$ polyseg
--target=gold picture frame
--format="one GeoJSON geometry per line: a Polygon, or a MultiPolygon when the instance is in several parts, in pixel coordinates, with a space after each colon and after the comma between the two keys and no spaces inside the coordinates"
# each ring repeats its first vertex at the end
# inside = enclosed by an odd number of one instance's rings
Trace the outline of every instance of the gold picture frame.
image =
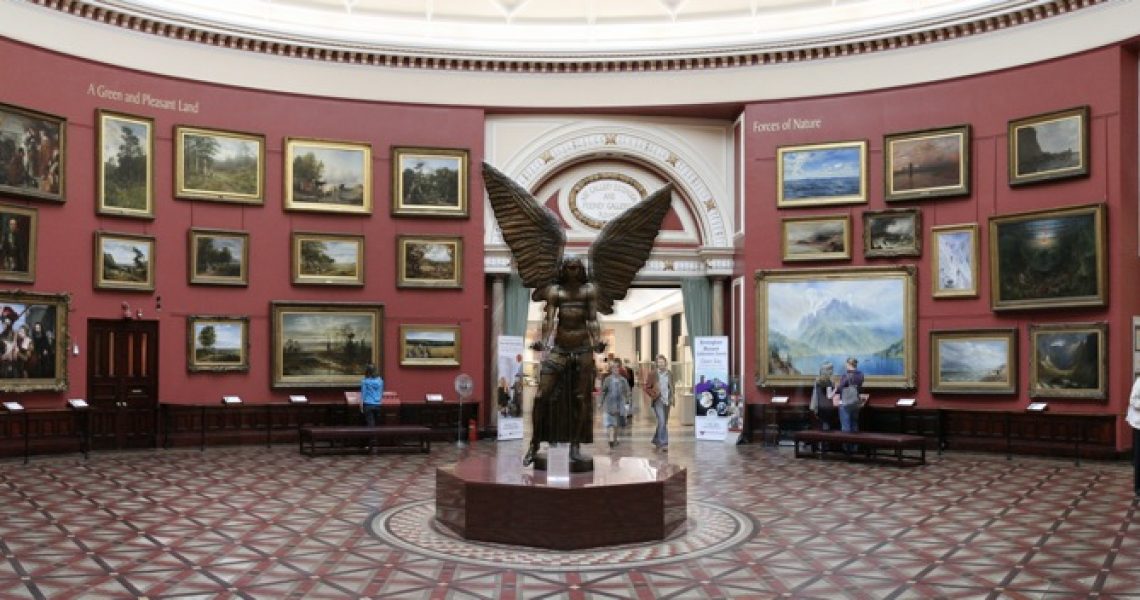
{"type": "Polygon", "coordinates": [[[154,119],[106,110],[97,109],[97,204],[97,214],[150,219],[155,218],[154,179],[154,152],[155,146],[154,119]]]}
{"type": "Polygon", "coordinates": [[[373,205],[372,149],[369,143],[302,138],[286,138],[285,147],[284,190],[285,194],[284,205],[285,210],[350,214],[371,214],[373,205]],[[336,174],[335,180],[326,179],[330,171],[336,174]]]}
{"type": "Polygon", "coordinates": [[[1088,106],[1080,106],[1064,110],[1047,113],[1010,121],[1008,125],[1008,169],[1009,185],[1014,186],[1085,176],[1089,174],[1089,128],[1090,110],[1088,106]]]}
{"type": "Polygon", "coordinates": [[[249,268],[250,260],[249,233],[244,231],[216,229],[191,228],[188,233],[188,263],[189,284],[196,285],[246,286],[249,282],[249,268]]]}
{"type": "Polygon", "coordinates": [[[0,139],[6,139],[6,143],[0,143],[0,165],[4,166],[5,173],[0,173],[0,193],[13,195],[35,200],[44,200],[62,203],[66,200],[67,118],[7,104],[0,103],[0,139]],[[26,152],[29,145],[34,147],[30,160],[20,161],[19,152],[26,152]],[[7,169],[18,164],[21,172],[14,177],[7,169]]]}
{"type": "Polygon", "coordinates": [[[1002,329],[930,330],[930,393],[961,394],[1016,394],[1018,382],[1018,329],[1002,329]]]}
{"type": "Polygon", "coordinates": [[[916,209],[889,209],[877,211],[865,211],[862,216],[863,220],[863,241],[864,257],[914,257],[921,256],[923,231],[921,210],[916,209]]]}
{"type": "Polygon", "coordinates": [[[372,363],[383,374],[383,341],[384,305],[376,303],[324,303],[273,301],[271,307],[271,387],[275,389],[288,388],[357,388],[367,366],[372,363]]]}
{"type": "Polygon", "coordinates": [[[152,292],[155,288],[155,256],[156,241],[154,236],[117,233],[102,231],[96,231],[94,235],[94,288],[99,289],[111,289],[129,291],[152,292]]]}
{"type": "Polygon", "coordinates": [[[1035,398],[1058,398],[1103,400],[1107,398],[1107,341],[1108,323],[1067,323],[1029,324],[1030,361],[1029,396],[1035,398]]]}
{"type": "Polygon", "coordinates": [[[835,214],[785,218],[781,220],[781,257],[785,262],[840,260],[851,258],[851,220],[848,214],[835,214]]]}
{"type": "Polygon", "coordinates": [[[0,369],[0,392],[19,393],[34,391],[63,391],[68,389],[68,371],[67,366],[71,341],[68,328],[71,298],[69,294],[50,294],[12,290],[0,290],[0,304],[3,308],[2,318],[7,322],[18,345],[26,345],[33,351],[22,363],[18,363],[11,369],[0,369]]]}
{"type": "Polygon", "coordinates": [[[400,325],[400,366],[456,367],[460,365],[461,347],[461,331],[459,326],[429,325],[400,325]]]}
{"type": "Polygon", "coordinates": [[[1105,251],[1107,206],[1102,203],[995,216],[989,218],[991,308],[996,311],[1064,307],[1100,307],[1107,303],[1107,273],[1105,251]]]}
{"type": "Polygon", "coordinates": [[[937,298],[968,298],[977,297],[979,293],[979,243],[978,225],[974,223],[937,226],[931,228],[931,267],[932,297],[937,298]]]}
{"type": "Polygon", "coordinates": [[[255,205],[264,205],[266,140],[264,135],[216,129],[210,129],[178,125],[174,130],[175,198],[255,205]]]}
{"type": "Polygon", "coordinates": [[[868,144],[866,140],[849,141],[778,147],[776,156],[777,170],[777,207],[782,208],[843,204],[860,204],[868,202],[867,185],[867,162],[868,144]]]}
{"type": "Polygon", "coordinates": [[[361,235],[334,234],[311,232],[292,232],[291,245],[292,283],[302,285],[319,285],[364,286],[365,237],[361,235]]]}
{"type": "Polygon", "coordinates": [[[461,289],[463,280],[463,238],[459,236],[427,235],[397,235],[397,287],[405,288],[461,289]]]}
{"type": "Polygon", "coordinates": [[[38,213],[36,209],[5,204],[0,204],[0,281],[30,283],[35,281],[37,253],[38,213]]]}
{"type": "Polygon", "coordinates": [[[884,197],[887,202],[933,198],[964,196],[970,194],[970,156],[971,128],[969,124],[949,127],[884,135],[884,197]]]}
{"type": "Polygon", "coordinates": [[[241,372],[248,371],[250,366],[249,351],[249,316],[211,315],[190,315],[186,317],[187,327],[187,370],[191,372],[241,372]]]}
{"type": "Polygon", "coordinates": [[[397,147],[392,147],[392,215],[449,218],[467,218],[469,214],[468,201],[469,151],[465,149],[413,147],[397,147]]]}

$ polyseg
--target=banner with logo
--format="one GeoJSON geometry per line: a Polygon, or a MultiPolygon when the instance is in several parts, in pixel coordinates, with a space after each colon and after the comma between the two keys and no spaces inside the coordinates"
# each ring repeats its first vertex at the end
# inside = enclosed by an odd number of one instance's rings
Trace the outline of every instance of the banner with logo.
{"type": "Polygon", "coordinates": [[[729,395],[729,349],[727,336],[700,336],[693,339],[694,365],[694,383],[693,394],[696,413],[695,430],[697,439],[724,440],[727,435],[729,418],[732,407],[729,395]]]}

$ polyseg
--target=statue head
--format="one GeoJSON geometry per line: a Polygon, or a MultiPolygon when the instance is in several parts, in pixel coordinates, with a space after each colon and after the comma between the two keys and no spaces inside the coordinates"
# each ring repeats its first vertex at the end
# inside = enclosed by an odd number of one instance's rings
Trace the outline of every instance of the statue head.
{"type": "Polygon", "coordinates": [[[560,275],[559,279],[562,284],[575,283],[581,285],[588,281],[586,270],[582,261],[576,254],[568,253],[563,256],[560,267],[560,275]]]}

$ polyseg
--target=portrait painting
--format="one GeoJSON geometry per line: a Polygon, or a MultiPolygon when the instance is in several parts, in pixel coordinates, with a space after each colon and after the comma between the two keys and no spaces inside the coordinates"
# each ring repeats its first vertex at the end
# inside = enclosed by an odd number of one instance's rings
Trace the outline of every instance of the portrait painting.
{"type": "Polygon", "coordinates": [[[842,259],[849,259],[851,255],[851,245],[850,218],[846,214],[805,217],[786,218],[781,221],[782,229],[782,258],[786,261],[808,261],[842,259]]]}
{"type": "Polygon", "coordinates": [[[932,252],[931,259],[933,298],[976,297],[978,293],[978,226],[972,223],[966,224],[939,226],[931,228],[932,238],[932,252]]]}
{"type": "Polygon", "coordinates": [[[383,304],[275,302],[271,305],[272,318],[272,388],[357,388],[367,366],[372,363],[383,373],[383,324],[384,308],[383,304]]]}
{"type": "Polygon", "coordinates": [[[96,289],[114,289],[132,291],[153,291],[155,286],[155,270],[154,266],[155,248],[155,236],[121,234],[97,231],[95,237],[94,267],[95,271],[94,281],[96,289]]]}
{"type": "Polygon", "coordinates": [[[867,147],[866,141],[842,142],[777,148],[777,205],[783,208],[832,204],[866,203],[867,199],[866,165],[867,147]]]}
{"type": "Polygon", "coordinates": [[[1104,306],[1106,297],[1105,238],[1105,204],[1096,204],[990,217],[990,251],[991,307],[995,310],[1015,310],[1048,307],[1081,307],[1104,306]]]}
{"type": "Polygon", "coordinates": [[[863,241],[865,257],[921,256],[922,229],[921,212],[917,209],[894,209],[879,211],[868,211],[863,213],[863,241]]]}
{"type": "Polygon", "coordinates": [[[962,125],[948,128],[888,135],[884,137],[885,200],[892,201],[969,195],[969,171],[970,125],[962,125]]]}
{"type": "Polygon", "coordinates": [[[468,150],[462,149],[393,147],[392,152],[393,173],[392,214],[398,216],[412,216],[454,218],[466,218],[468,214],[468,150]]]}
{"type": "Polygon", "coordinates": [[[1029,396],[1036,398],[1046,397],[1102,400],[1106,398],[1107,380],[1106,371],[1107,323],[1067,323],[1063,324],[1031,324],[1029,329],[1031,354],[1030,367],[1029,396]]]}
{"type": "Polygon", "coordinates": [[[364,285],[364,236],[352,235],[338,235],[317,233],[293,232],[292,239],[293,284],[333,285],[364,285]]]}
{"type": "Polygon", "coordinates": [[[1089,147],[1088,125],[1090,112],[1088,105],[1030,117],[1008,122],[1009,184],[1013,186],[1088,175],[1089,147]]]}
{"type": "Polygon", "coordinates": [[[0,103],[0,193],[32,199],[61,202],[65,201],[66,118],[0,103]]]}
{"type": "Polygon", "coordinates": [[[17,393],[36,391],[62,391],[68,388],[66,364],[69,344],[67,324],[70,302],[69,295],[35,293],[12,290],[0,290],[0,392],[17,393]]]}
{"type": "Polygon", "coordinates": [[[397,286],[403,288],[462,288],[462,270],[463,238],[456,236],[397,236],[398,275],[397,286]]]}
{"type": "Polygon", "coordinates": [[[912,388],[915,384],[915,267],[908,266],[808,269],[760,270],[756,275],[757,344],[756,351],[758,385],[763,387],[810,386],[823,363],[829,362],[839,371],[848,357],[856,357],[870,387],[912,388]]]}
{"type": "Polygon", "coordinates": [[[37,210],[29,208],[0,204],[0,281],[17,282],[33,282],[35,278],[37,247],[37,210]]]}
{"type": "Polygon", "coordinates": [[[98,110],[98,137],[99,157],[97,173],[97,213],[102,214],[146,218],[154,218],[154,121],[150,118],[98,110]]]}
{"type": "Polygon", "coordinates": [[[192,228],[189,233],[189,283],[199,285],[247,286],[249,281],[249,233],[241,231],[192,228]]]}
{"type": "Polygon", "coordinates": [[[985,329],[981,330],[934,330],[930,331],[931,393],[986,394],[1016,394],[1018,380],[1017,329],[985,329]]]}
{"type": "Polygon", "coordinates": [[[285,164],[285,200],[284,205],[286,210],[342,213],[347,214],[372,214],[372,158],[371,145],[363,143],[287,138],[285,164]]]}
{"type": "Polygon", "coordinates": [[[261,135],[179,126],[175,130],[175,196],[179,198],[250,204],[264,204],[265,138],[261,135]]]}
{"type": "Polygon", "coordinates": [[[192,372],[212,372],[249,371],[249,318],[241,316],[191,315],[187,317],[188,363],[188,370],[192,372]]]}
{"type": "Polygon", "coordinates": [[[400,365],[405,366],[459,366],[460,346],[460,330],[459,326],[415,325],[400,325],[400,365]]]}

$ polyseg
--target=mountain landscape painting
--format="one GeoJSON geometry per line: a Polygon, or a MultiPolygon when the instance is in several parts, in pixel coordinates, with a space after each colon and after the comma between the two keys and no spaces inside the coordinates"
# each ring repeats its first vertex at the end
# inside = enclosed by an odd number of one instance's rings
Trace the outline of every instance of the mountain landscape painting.
{"type": "Polygon", "coordinates": [[[890,386],[910,385],[913,379],[913,275],[906,269],[830,270],[786,272],[761,279],[757,294],[762,294],[762,330],[757,342],[764,345],[758,349],[759,371],[766,385],[807,385],[825,362],[829,362],[839,371],[848,357],[856,357],[869,385],[890,386]]]}

